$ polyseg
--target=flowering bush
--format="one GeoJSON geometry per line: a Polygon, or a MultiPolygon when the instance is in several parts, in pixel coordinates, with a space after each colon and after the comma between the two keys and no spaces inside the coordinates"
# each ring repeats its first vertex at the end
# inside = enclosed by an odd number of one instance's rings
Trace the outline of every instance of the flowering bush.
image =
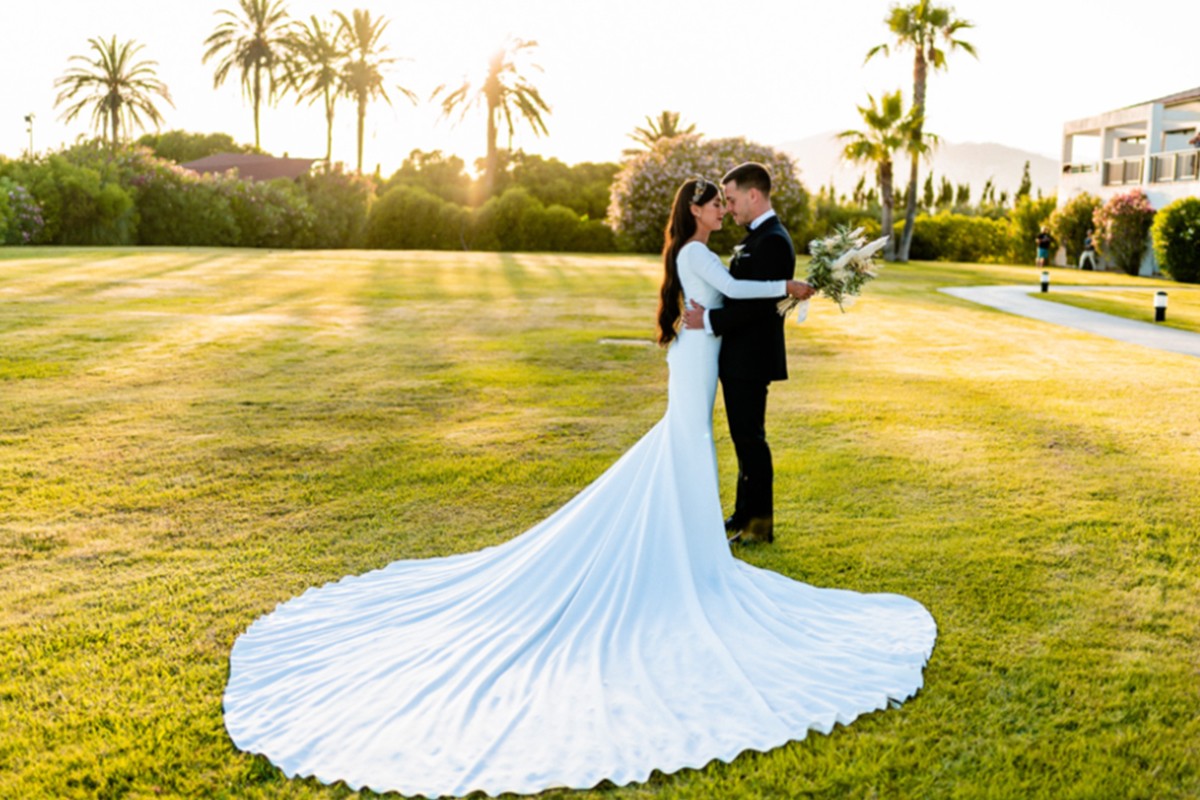
{"type": "Polygon", "coordinates": [[[146,150],[141,156],[128,162],[130,186],[134,192],[139,218],[137,242],[144,245],[226,246],[238,243],[239,232],[229,200],[227,184],[232,180],[221,176],[200,176],[171,162],[151,156],[146,150]]]}
{"type": "MultiPolygon", "coordinates": [[[[621,249],[643,252],[660,251],[663,246],[664,234],[675,193],[687,179],[699,176],[718,181],[730,169],[742,162],[755,161],[766,165],[772,174],[772,205],[796,242],[807,239],[809,215],[809,196],[798,178],[796,166],[789,156],[769,147],[749,142],[742,138],[706,140],[690,135],[659,140],[650,151],[636,154],[624,163],[613,182],[608,217],[621,249]]],[[[717,251],[728,251],[745,233],[731,225],[710,237],[710,246],[717,251]]]]}
{"type": "Polygon", "coordinates": [[[1155,213],[1144,193],[1138,188],[1127,193],[1113,196],[1095,212],[1093,220],[1100,249],[1110,261],[1130,275],[1137,275],[1147,246],[1147,238],[1155,213]]]}
{"type": "Polygon", "coordinates": [[[1177,281],[1189,283],[1200,283],[1200,198],[1186,197],[1172,202],[1159,211],[1152,226],[1152,236],[1155,255],[1161,268],[1177,281]]]}
{"type": "Polygon", "coordinates": [[[136,216],[130,194],[110,176],[90,167],[77,165],[60,154],[52,154],[43,160],[6,162],[0,174],[23,186],[40,212],[41,225],[36,222],[37,212],[29,211],[30,244],[121,244],[129,241],[136,226],[136,216]]]}
{"type": "Polygon", "coordinates": [[[309,246],[316,217],[303,191],[295,182],[285,179],[266,181],[243,181],[230,176],[225,178],[224,187],[239,233],[237,242],[240,246],[280,248],[309,246]]]}
{"type": "Polygon", "coordinates": [[[29,244],[39,239],[44,227],[41,208],[25,187],[6,177],[0,177],[0,244],[17,245],[29,244]]]}
{"type": "Polygon", "coordinates": [[[1049,225],[1052,236],[1066,248],[1068,266],[1073,266],[1079,263],[1088,231],[1094,227],[1094,215],[1101,205],[1100,199],[1086,192],[1072,198],[1060,208],[1056,209],[1050,218],[1049,225]]]}

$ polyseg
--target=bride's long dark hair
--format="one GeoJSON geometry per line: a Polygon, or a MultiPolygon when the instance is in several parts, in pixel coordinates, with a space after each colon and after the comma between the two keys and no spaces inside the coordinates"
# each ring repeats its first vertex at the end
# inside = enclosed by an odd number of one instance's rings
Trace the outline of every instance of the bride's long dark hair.
{"type": "Polygon", "coordinates": [[[660,347],[667,347],[678,335],[678,326],[683,312],[683,292],[676,261],[680,250],[697,231],[696,220],[690,209],[691,205],[704,205],[713,199],[719,192],[717,184],[702,178],[687,180],[678,190],[674,199],[668,224],[665,231],[663,254],[664,274],[661,286],[657,320],[657,341],[660,347]]]}

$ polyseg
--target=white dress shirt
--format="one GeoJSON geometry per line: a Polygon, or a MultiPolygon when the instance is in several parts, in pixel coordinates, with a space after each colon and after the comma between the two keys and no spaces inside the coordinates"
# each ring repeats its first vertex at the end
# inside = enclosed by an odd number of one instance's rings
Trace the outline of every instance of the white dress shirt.
{"type": "MultiPolygon", "coordinates": [[[[748,227],[750,231],[754,230],[764,222],[772,217],[776,216],[776,212],[770,208],[752,221],[748,227]]],[[[703,317],[704,329],[708,334],[713,335],[708,309],[706,309],[703,317]]]]}

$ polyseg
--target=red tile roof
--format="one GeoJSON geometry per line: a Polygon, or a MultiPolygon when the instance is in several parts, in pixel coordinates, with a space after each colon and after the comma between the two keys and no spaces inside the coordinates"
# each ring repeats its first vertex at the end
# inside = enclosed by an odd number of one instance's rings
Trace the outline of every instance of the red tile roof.
{"type": "Polygon", "coordinates": [[[295,179],[307,173],[316,159],[294,158],[278,158],[268,155],[258,154],[220,153],[182,164],[184,168],[203,174],[210,173],[223,173],[233,168],[242,179],[262,181],[278,178],[295,179]]]}

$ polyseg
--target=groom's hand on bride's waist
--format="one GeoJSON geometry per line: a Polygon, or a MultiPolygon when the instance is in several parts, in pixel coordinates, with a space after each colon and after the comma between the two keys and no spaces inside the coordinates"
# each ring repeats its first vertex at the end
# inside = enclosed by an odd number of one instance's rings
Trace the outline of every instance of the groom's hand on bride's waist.
{"type": "Polygon", "coordinates": [[[694,301],[689,301],[685,309],[683,315],[683,327],[687,329],[697,329],[701,330],[705,329],[704,316],[705,312],[705,308],[694,301]]]}

